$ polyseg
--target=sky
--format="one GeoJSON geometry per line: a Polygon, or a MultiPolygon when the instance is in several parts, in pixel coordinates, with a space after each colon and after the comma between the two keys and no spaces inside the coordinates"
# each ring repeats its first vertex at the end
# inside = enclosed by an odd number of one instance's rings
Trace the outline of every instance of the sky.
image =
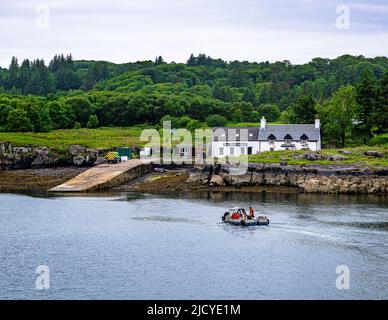
{"type": "Polygon", "coordinates": [[[204,53],[214,58],[221,58],[228,61],[238,60],[257,61],[279,61],[288,60],[296,64],[305,63],[316,57],[334,58],[343,54],[362,55],[369,57],[386,56],[388,52],[388,0],[355,1],[325,0],[137,0],[0,0],[0,66],[7,67],[13,55],[20,60],[42,58],[48,62],[56,53],[71,53],[75,59],[105,60],[117,63],[132,62],[140,60],[154,60],[156,56],[162,55],[165,61],[185,62],[191,54],[204,53]]]}

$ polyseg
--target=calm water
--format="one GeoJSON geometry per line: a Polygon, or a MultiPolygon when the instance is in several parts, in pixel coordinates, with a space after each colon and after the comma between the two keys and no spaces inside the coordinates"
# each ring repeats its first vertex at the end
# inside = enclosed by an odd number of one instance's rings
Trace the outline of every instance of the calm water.
{"type": "Polygon", "coordinates": [[[388,199],[383,197],[359,197],[269,194],[220,194],[186,198],[123,194],[80,197],[34,197],[23,195],[0,194],[0,298],[5,299],[283,299],[345,299],[388,298],[388,199]],[[221,224],[220,217],[227,207],[251,204],[270,217],[270,226],[244,228],[221,224]],[[50,290],[38,291],[35,286],[37,265],[47,265],[50,269],[50,290]],[[347,265],[350,270],[350,290],[336,290],[337,265],[347,265]]]}

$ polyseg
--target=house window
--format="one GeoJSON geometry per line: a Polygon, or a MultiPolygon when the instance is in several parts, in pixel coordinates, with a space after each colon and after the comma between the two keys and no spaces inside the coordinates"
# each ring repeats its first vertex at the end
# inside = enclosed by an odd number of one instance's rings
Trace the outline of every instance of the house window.
{"type": "Polygon", "coordinates": [[[284,137],[285,143],[286,145],[290,145],[292,142],[292,137],[288,134],[284,137]]]}
{"type": "Polygon", "coordinates": [[[225,148],[221,147],[219,149],[219,155],[222,155],[220,156],[224,155],[224,149],[225,148]]]}
{"type": "Polygon", "coordinates": [[[253,133],[249,133],[249,137],[253,137],[253,133]]]}
{"type": "Polygon", "coordinates": [[[302,144],[306,144],[308,139],[307,135],[305,134],[303,134],[300,138],[300,143],[302,144]]]}
{"type": "Polygon", "coordinates": [[[241,154],[245,154],[245,148],[243,147],[241,147],[241,154]]]}
{"type": "Polygon", "coordinates": [[[233,156],[234,156],[235,152],[234,154],[234,147],[231,147],[230,150],[230,155],[233,156]]]}
{"type": "Polygon", "coordinates": [[[269,144],[273,146],[275,142],[276,138],[276,137],[272,134],[268,136],[269,144]]]}
{"type": "Polygon", "coordinates": [[[248,155],[252,155],[252,153],[253,147],[248,147],[248,155]]]}

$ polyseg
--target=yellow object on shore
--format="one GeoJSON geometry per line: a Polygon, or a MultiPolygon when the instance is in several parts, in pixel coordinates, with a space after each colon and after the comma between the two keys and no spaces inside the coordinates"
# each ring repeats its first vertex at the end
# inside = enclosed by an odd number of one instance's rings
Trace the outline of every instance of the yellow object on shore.
{"type": "Polygon", "coordinates": [[[106,159],[109,160],[113,160],[119,157],[119,156],[118,152],[108,152],[106,156],[106,159]]]}

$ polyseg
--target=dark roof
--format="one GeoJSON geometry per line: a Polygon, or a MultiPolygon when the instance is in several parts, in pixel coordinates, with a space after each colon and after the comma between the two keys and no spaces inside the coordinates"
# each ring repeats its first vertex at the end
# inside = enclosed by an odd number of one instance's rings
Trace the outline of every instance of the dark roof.
{"type": "MultiPolygon", "coordinates": [[[[235,134],[240,134],[240,136],[231,137],[231,141],[236,140],[234,141],[239,141],[241,137],[242,132],[239,131],[243,129],[248,129],[248,141],[256,141],[258,140],[259,132],[259,127],[221,127],[219,128],[213,128],[213,133],[218,129],[223,129],[225,132],[225,137],[218,137],[218,141],[224,141],[229,140],[228,137],[229,134],[233,134],[234,132],[235,129],[235,134]]],[[[213,139],[214,141],[214,136],[213,139]]],[[[247,139],[242,139],[245,140],[247,139]]]]}
{"type": "Polygon", "coordinates": [[[264,130],[260,128],[258,138],[258,140],[268,140],[268,138],[271,134],[276,136],[278,140],[284,140],[284,136],[290,135],[293,140],[300,140],[301,135],[306,135],[308,138],[308,140],[318,141],[320,137],[320,129],[316,129],[314,124],[280,124],[278,125],[267,125],[264,130]]]}

